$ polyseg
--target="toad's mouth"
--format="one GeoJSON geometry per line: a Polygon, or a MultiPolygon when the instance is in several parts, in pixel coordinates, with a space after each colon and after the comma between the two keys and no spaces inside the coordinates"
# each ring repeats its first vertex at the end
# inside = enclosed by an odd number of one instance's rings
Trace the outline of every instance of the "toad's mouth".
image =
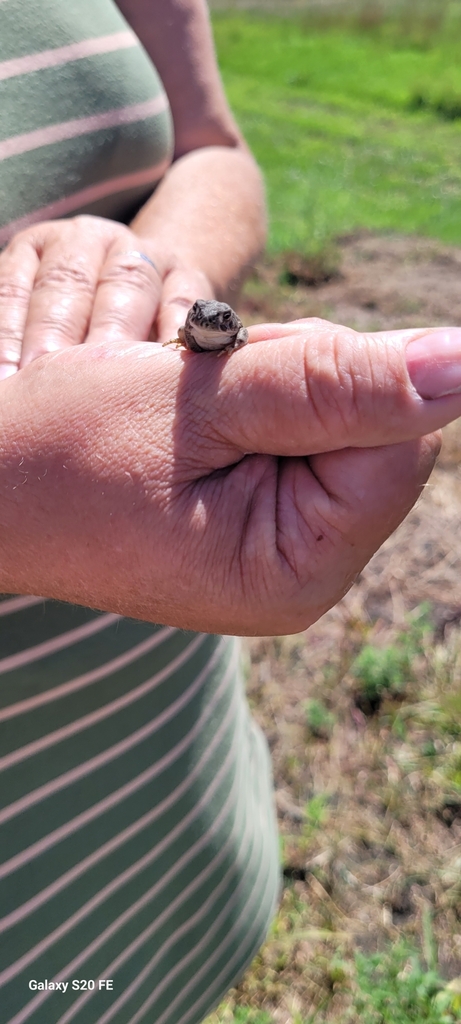
{"type": "Polygon", "coordinates": [[[238,332],[224,332],[218,328],[202,327],[195,325],[192,327],[188,327],[196,343],[203,349],[212,351],[217,348],[222,348],[224,343],[231,342],[238,332]]]}

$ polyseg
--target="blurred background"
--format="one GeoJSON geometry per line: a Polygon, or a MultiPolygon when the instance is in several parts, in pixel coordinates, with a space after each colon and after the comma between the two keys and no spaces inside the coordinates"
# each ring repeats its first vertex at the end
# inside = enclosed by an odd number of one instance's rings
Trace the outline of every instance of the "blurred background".
{"type": "MultiPolygon", "coordinates": [[[[461,422],[447,429],[440,461],[416,509],[370,563],[347,598],[302,635],[244,641],[251,708],[265,730],[273,756],[284,882],[280,911],[267,943],[239,984],[208,1024],[395,1024],[454,1024],[461,1014],[461,422]]],[[[221,70],[232,108],[265,174],[271,222],[268,252],[253,270],[241,296],[239,311],[245,323],[317,315],[364,330],[461,323],[461,1],[449,0],[211,0],[212,19],[221,70]]]]}

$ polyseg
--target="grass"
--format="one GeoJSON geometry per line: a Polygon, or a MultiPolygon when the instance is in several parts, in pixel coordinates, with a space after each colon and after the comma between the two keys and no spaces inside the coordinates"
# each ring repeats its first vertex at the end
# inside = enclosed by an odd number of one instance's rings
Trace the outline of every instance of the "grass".
{"type": "Polygon", "coordinates": [[[424,633],[431,629],[427,619],[427,608],[422,607],[414,617],[406,630],[397,634],[393,643],[379,649],[373,644],[365,644],[351,668],[351,674],[356,680],[355,700],[358,707],[367,712],[377,711],[385,696],[398,697],[404,694],[413,672],[412,664],[417,654],[421,652],[424,633]]]}
{"type": "Polygon", "coordinates": [[[447,20],[435,31],[427,33],[428,13],[423,44],[417,33],[418,17],[399,21],[400,29],[385,20],[367,31],[349,19],[340,27],[324,26],[313,18],[282,19],[266,15],[214,12],[213,23],[222,74],[234,112],[265,173],[271,217],[270,250],[292,249],[311,252],[322,248],[328,240],[361,227],[419,233],[453,243],[461,241],[461,64],[455,24],[461,28],[461,4],[451,4],[452,31],[447,20]],[[403,31],[406,23],[413,31],[403,31]]]}
{"type": "Polygon", "coordinates": [[[424,966],[419,955],[407,942],[402,941],[386,951],[385,955],[377,954],[368,957],[358,954],[356,958],[356,981],[357,989],[354,999],[354,1011],[358,1013],[363,1024],[407,1024],[425,1021],[429,1024],[450,1024],[459,1018],[457,1012],[459,1000],[445,986],[436,968],[424,966]]]}
{"type": "MultiPolygon", "coordinates": [[[[426,603],[438,561],[445,558],[445,580],[453,581],[461,555],[452,533],[460,518],[441,475],[427,497],[429,512],[414,512],[396,543],[392,539],[364,572],[355,591],[304,636],[251,640],[250,704],[271,742],[285,882],[279,911],[267,941],[243,979],[208,1020],[208,1024],[450,1024],[461,1021],[461,634],[458,604],[446,583],[439,605],[426,603]]],[[[450,243],[461,243],[461,121],[460,0],[309,0],[283,0],[284,19],[268,16],[276,0],[234,0],[234,7],[252,6],[254,13],[215,11],[213,21],[221,69],[234,112],[265,173],[271,217],[270,250],[278,255],[280,288],[324,282],[337,273],[335,237],[360,228],[421,234],[450,243]]]]}
{"type": "Polygon", "coordinates": [[[281,804],[282,860],[285,882],[280,909],[269,936],[238,988],[232,991],[206,1024],[455,1024],[461,1020],[460,933],[461,909],[461,758],[459,696],[461,665],[461,631],[457,627],[443,645],[434,643],[433,609],[423,604],[397,628],[343,609],[342,621],[332,612],[307,635],[250,641],[252,660],[249,694],[253,709],[271,739],[277,791],[290,792],[292,802],[281,804]],[[384,686],[377,703],[370,702],[363,713],[357,686],[357,666],[365,649],[380,667],[382,650],[405,652],[405,662],[398,661],[399,686],[384,686]],[[302,692],[312,694],[309,702],[298,699],[302,692]],[[351,733],[351,720],[357,712],[356,727],[351,733]]]}

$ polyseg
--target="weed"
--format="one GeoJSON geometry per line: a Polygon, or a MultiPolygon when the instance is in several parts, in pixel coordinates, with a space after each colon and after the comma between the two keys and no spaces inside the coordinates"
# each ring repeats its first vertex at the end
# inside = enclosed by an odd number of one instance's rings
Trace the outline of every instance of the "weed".
{"type": "Polygon", "coordinates": [[[356,705],[365,713],[372,714],[378,710],[385,695],[393,698],[400,697],[405,693],[408,683],[413,677],[413,660],[417,654],[421,653],[424,634],[431,628],[427,618],[428,606],[422,606],[409,624],[408,630],[398,633],[394,643],[382,648],[369,644],[365,645],[351,667],[351,674],[358,684],[355,693],[356,705]]]}
{"type": "Polygon", "coordinates": [[[263,1011],[255,1010],[250,1008],[236,1007],[233,1020],[235,1024],[271,1024],[272,1018],[269,1014],[263,1011]]]}
{"type": "Polygon", "coordinates": [[[283,253],[283,267],[280,277],[280,283],[294,287],[299,284],[311,287],[316,287],[340,276],[339,271],[339,265],[340,259],[338,251],[330,244],[326,244],[321,248],[310,253],[289,252],[283,253]]]}
{"type": "Polygon", "coordinates": [[[327,795],[322,793],[314,796],[305,804],[304,811],[304,822],[302,828],[303,847],[307,850],[312,839],[327,821],[329,816],[329,810],[328,808],[329,800],[327,795]]]}
{"type": "Polygon", "coordinates": [[[306,723],[309,733],[313,736],[320,739],[328,739],[332,733],[335,722],[335,717],[321,700],[315,699],[311,699],[303,702],[303,707],[306,717],[306,723]]]}
{"type": "Polygon", "coordinates": [[[405,691],[407,683],[410,679],[411,663],[408,652],[397,643],[380,649],[368,644],[363,648],[351,669],[351,673],[359,684],[355,694],[356,705],[365,713],[371,714],[377,711],[381,705],[384,694],[394,697],[401,696],[405,691]]]}
{"type": "Polygon", "coordinates": [[[356,954],[356,993],[354,999],[354,1010],[360,1014],[361,1024],[407,1024],[424,1021],[428,1024],[451,1024],[460,1018],[455,1016],[454,1001],[436,967],[424,967],[417,953],[407,940],[401,940],[383,954],[379,953],[369,956],[356,954]]]}
{"type": "Polygon", "coordinates": [[[207,1019],[207,1024],[273,1024],[273,1017],[264,1011],[249,1007],[237,1006],[233,1008],[227,1003],[223,1003],[212,1016],[207,1019]]]}
{"type": "Polygon", "coordinates": [[[446,780],[455,788],[459,791],[461,791],[461,743],[458,742],[453,744],[451,752],[447,757],[444,765],[443,772],[446,780]]]}

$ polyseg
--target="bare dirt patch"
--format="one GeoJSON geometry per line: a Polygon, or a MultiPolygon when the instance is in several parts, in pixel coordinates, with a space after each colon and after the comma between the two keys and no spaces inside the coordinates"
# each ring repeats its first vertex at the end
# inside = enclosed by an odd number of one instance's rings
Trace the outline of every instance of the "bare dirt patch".
{"type": "Polygon", "coordinates": [[[303,316],[320,316],[362,331],[412,327],[461,324],[461,249],[444,245],[435,240],[399,235],[378,235],[362,232],[339,239],[331,249],[311,258],[296,254],[284,254],[261,261],[246,286],[241,305],[242,311],[250,323],[262,318],[288,320],[303,316]]]}
{"type": "MultiPolygon", "coordinates": [[[[279,1024],[308,1019],[315,1010],[315,1021],[358,1021],[351,1010],[354,979],[353,950],[375,951],[405,934],[427,955],[428,920],[436,943],[439,971],[446,980],[461,975],[461,422],[448,427],[440,461],[416,508],[370,562],[346,598],[305,633],[286,638],[263,638],[245,641],[249,658],[249,693],[254,712],[267,734],[273,757],[278,814],[283,841],[285,884],[281,913],[275,931],[230,1002],[266,1009],[279,1024]],[[361,701],[364,686],[353,667],[364,645],[380,651],[403,651],[403,684],[396,693],[384,688],[375,704],[361,701]]],[[[256,270],[243,295],[239,310],[246,323],[317,315],[364,330],[461,323],[461,250],[424,239],[363,234],[339,240],[333,276],[314,285],[302,281],[302,257],[298,261],[297,282],[287,283],[287,258],[266,259],[256,270]]]]}

